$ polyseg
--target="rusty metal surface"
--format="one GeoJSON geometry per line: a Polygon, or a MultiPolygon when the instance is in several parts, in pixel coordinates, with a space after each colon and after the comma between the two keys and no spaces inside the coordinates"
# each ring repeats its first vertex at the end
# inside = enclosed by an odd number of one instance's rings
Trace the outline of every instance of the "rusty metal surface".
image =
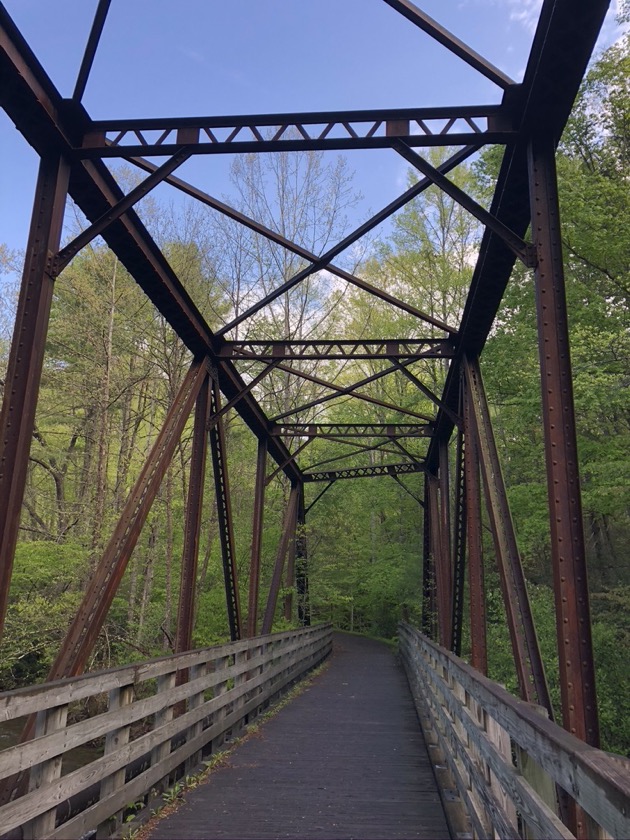
{"type": "MultiPolygon", "coordinates": [[[[483,577],[479,474],[481,463],[522,695],[550,706],[477,362],[488,336],[516,258],[537,271],[541,359],[549,490],[565,726],[592,743],[598,740],[588,603],[559,243],[553,154],[609,4],[608,0],[544,0],[522,85],[517,84],[409,0],[385,0],[389,6],[499,88],[503,95],[499,105],[122,120],[93,121],[81,103],[110,3],[99,1],[71,101],[62,98],[0,2],[0,105],[43,160],[0,425],[3,449],[0,479],[0,591],[6,600],[19,521],[54,277],[88,241],[100,234],[206,373],[212,371],[211,416],[207,424],[213,463],[230,630],[233,639],[242,633],[223,417],[234,408],[277,465],[298,492],[296,558],[299,619],[309,621],[304,483],[328,482],[309,507],[339,479],[398,476],[426,471],[423,590],[425,627],[432,632],[437,607],[440,641],[457,646],[466,530],[470,563],[471,626],[481,641],[473,651],[477,667],[485,669],[483,577]],[[314,253],[172,174],[190,156],[288,150],[390,148],[399,152],[426,176],[322,254],[314,253]],[[160,182],[167,183],[301,258],[301,269],[214,333],[132,207],[160,182]],[[486,225],[460,324],[446,323],[332,263],[335,258],[433,184],[448,193],[486,225]],[[231,331],[322,269],[417,321],[427,338],[307,341],[227,340],[231,331]],[[445,176],[455,167],[490,142],[506,147],[489,213],[445,176]],[[308,383],[318,397],[269,418],[256,400],[257,385],[276,370],[308,383]],[[292,423],[320,415],[337,397],[379,407],[398,419],[396,423],[292,423]],[[432,415],[416,412],[360,390],[387,376],[412,381],[432,403],[432,415]],[[384,360],[390,367],[338,383],[318,375],[311,361],[384,360]],[[66,189],[90,223],[88,229],[59,252],[59,235],[66,189]],[[103,159],[124,156],[150,175],[126,197],[103,159]],[[464,427],[464,454],[456,469],[454,523],[450,523],[451,491],[448,485],[448,442],[454,429],[464,427]],[[434,393],[411,366],[432,359],[449,369],[442,394],[434,393]],[[346,453],[305,467],[304,450],[318,437],[342,446],[346,453]],[[436,169],[415,151],[414,147],[463,145],[436,169]],[[530,219],[531,194],[535,251],[524,239],[530,219]],[[467,395],[463,409],[460,403],[461,368],[466,368],[467,395]],[[395,453],[398,462],[362,465],[376,453],[384,462],[395,453]],[[173,156],[160,166],[140,155],[173,156]]],[[[113,538],[125,533],[120,548],[108,548],[91,589],[65,644],[58,675],[79,667],[96,636],[134,543],[180,424],[200,380],[191,374],[195,382],[171,410],[163,453],[152,455],[140,479],[143,501],[131,495],[113,538]]],[[[191,601],[203,479],[196,472],[190,493],[181,601],[191,601]]],[[[255,632],[264,476],[259,464],[250,593],[251,632],[255,632]]],[[[194,464],[203,471],[202,457],[197,453],[194,464]]]]}
{"type": "Polygon", "coordinates": [[[78,674],[82,672],[97,639],[150,509],[180,439],[182,432],[208,374],[205,363],[193,362],[171,407],[149,456],[128,498],[117,525],[89,582],[82,602],[69,628],[58,655],[52,664],[48,677],[49,681],[78,674]]]}
{"type": "Polygon", "coordinates": [[[528,151],[531,185],[532,226],[538,259],[535,275],[540,367],[550,523],[563,720],[566,729],[593,746],[599,746],[599,731],[583,524],[572,386],[572,379],[553,142],[548,139],[534,138],[528,151]]]}
{"type": "MultiPolygon", "coordinates": [[[[220,421],[212,426],[209,433],[214,476],[215,491],[217,500],[217,511],[222,557],[227,613],[231,639],[235,641],[243,637],[243,628],[240,609],[240,601],[235,551],[235,545],[230,490],[226,452],[226,445],[223,421],[220,421]]],[[[211,415],[219,412],[221,408],[221,399],[217,382],[212,382],[211,415]]]]}
{"type": "Polygon", "coordinates": [[[0,462],[0,637],[4,625],[27,472],[28,461],[35,420],[35,415],[53,292],[53,281],[49,256],[58,249],[62,225],[70,166],[59,157],[53,155],[41,159],[34,203],[33,214],[10,355],[8,363],[0,423],[0,443],[2,447],[0,462]]]}
{"type": "Polygon", "coordinates": [[[256,476],[254,494],[254,502],[249,583],[249,592],[247,626],[247,636],[251,638],[257,634],[257,622],[260,581],[260,572],[262,541],[264,518],[264,508],[266,481],[267,449],[267,442],[265,438],[258,441],[256,476]]]}
{"type": "Polygon", "coordinates": [[[197,569],[203,509],[204,483],[206,468],[208,441],[207,427],[211,409],[209,377],[207,375],[197,398],[195,414],[188,491],[186,505],[182,556],[175,645],[175,653],[181,653],[192,649],[192,638],[195,612],[197,569]]]}
{"type": "Polygon", "coordinates": [[[488,669],[486,615],[485,581],[482,524],[480,468],[475,426],[469,389],[463,378],[464,426],[464,457],[466,505],[466,527],[468,562],[468,579],[470,611],[471,664],[485,675],[488,669]]]}
{"type": "Polygon", "coordinates": [[[475,437],[483,478],[483,483],[496,557],[521,698],[544,707],[553,720],[553,712],[532,614],[505,486],[499,461],[486,398],[478,362],[465,359],[464,366],[466,385],[470,402],[470,418],[474,427],[475,437]]]}

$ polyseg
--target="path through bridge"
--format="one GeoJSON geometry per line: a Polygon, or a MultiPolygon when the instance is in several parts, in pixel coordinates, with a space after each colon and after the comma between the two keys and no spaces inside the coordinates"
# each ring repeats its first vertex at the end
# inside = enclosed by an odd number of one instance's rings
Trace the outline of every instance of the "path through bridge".
{"type": "Polygon", "coordinates": [[[336,634],[329,666],[306,691],[265,724],[258,737],[247,739],[207,781],[187,795],[185,804],[150,833],[152,840],[174,840],[178,838],[261,838],[445,838],[449,835],[430,760],[404,672],[393,651],[386,644],[346,634],[336,634]]]}

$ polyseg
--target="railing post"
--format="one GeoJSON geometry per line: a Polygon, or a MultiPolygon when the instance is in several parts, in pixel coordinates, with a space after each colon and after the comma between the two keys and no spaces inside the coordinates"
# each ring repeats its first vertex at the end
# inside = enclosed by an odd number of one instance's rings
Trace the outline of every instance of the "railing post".
{"type": "MultiPolygon", "coordinates": [[[[151,752],[151,756],[150,763],[151,767],[158,765],[170,755],[171,747],[171,739],[169,738],[159,744],[151,752]]],[[[173,719],[173,707],[170,703],[166,703],[159,711],[155,713],[154,719],[153,730],[155,731],[169,722],[173,719]]],[[[157,693],[162,694],[166,693],[174,687],[176,683],[176,672],[173,671],[157,678],[157,693]]],[[[162,778],[154,785],[154,789],[159,793],[165,790],[169,785],[169,773],[162,778]]]]}
{"type": "MultiPolygon", "coordinates": [[[[134,694],[134,689],[131,684],[113,689],[109,692],[108,701],[108,712],[114,712],[119,711],[133,702],[134,694]]],[[[130,726],[126,725],[113,730],[106,735],[104,749],[104,756],[115,752],[121,747],[129,743],[130,733],[130,726]]],[[[126,769],[121,768],[106,778],[101,782],[99,800],[103,800],[123,787],[125,783],[126,769]]],[[[97,838],[109,838],[121,827],[123,813],[119,811],[105,823],[101,824],[97,830],[97,838]]]]}
{"type": "MultiPolygon", "coordinates": [[[[207,663],[203,662],[195,666],[192,666],[188,671],[189,681],[200,679],[207,674],[207,663]]],[[[204,701],[204,691],[202,690],[188,698],[187,710],[191,711],[203,705],[204,701]]],[[[201,749],[197,752],[190,755],[185,764],[185,773],[187,774],[193,771],[196,766],[201,762],[201,749]]],[[[186,741],[191,742],[202,732],[203,722],[199,721],[187,728],[186,741]]]]}
{"type": "MultiPolygon", "coordinates": [[[[37,790],[61,777],[63,755],[57,755],[34,766],[30,772],[29,791],[37,790]]],[[[66,728],[68,705],[63,705],[38,712],[35,725],[35,738],[66,728]]],[[[37,840],[46,836],[54,830],[56,822],[57,802],[51,808],[29,822],[24,829],[24,840],[37,840]]]]}
{"type": "MultiPolygon", "coordinates": [[[[227,712],[226,707],[227,706],[223,705],[213,713],[211,726],[220,725],[225,720],[227,712]]],[[[214,672],[226,671],[229,666],[231,657],[229,654],[214,661],[214,672]]],[[[225,731],[222,731],[212,739],[211,746],[211,752],[215,754],[225,741],[225,731]]],[[[227,691],[227,680],[223,680],[215,685],[213,695],[216,698],[227,691]]]]}

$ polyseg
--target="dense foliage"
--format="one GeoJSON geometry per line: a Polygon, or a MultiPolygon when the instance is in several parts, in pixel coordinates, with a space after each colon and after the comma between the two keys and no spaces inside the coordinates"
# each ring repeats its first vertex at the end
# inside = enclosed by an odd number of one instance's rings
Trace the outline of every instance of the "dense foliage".
{"type": "MultiPolygon", "coordinates": [[[[0,688],[5,689],[43,679],[88,579],[185,373],[190,357],[109,250],[97,243],[77,257],[57,282],[6,632],[0,652],[0,688]]],[[[560,149],[559,169],[581,469],[604,746],[625,753],[630,750],[630,664],[618,653],[630,646],[630,571],[626,548],[630,535],[630,220],[630,46],[627,36],[597,60],[585,83],[560,149]]],[[[422,477],[418,474],[398,483],[389,478],[334,484],[308,515],[307,533],[313,618],[332,620],[338,627],[391,637],[401,616],[419,620],[422,526],[422,477]]],[[[516,268],[482,361],[519,541],[554,699],[558,694],[534,301],[531,274],[516,268]]],[[[140,212],[211,326],[217,328],[304,267],[302,259],[213,213],[190,208],[178,215],[145,199],[140,212]]],[[[360,262],[362,276],[433,316],[458,323],[481,232],[469,215],[433,188],[397,215],[389,239],[347,256],[350,271],[360,262]]],[[[148,519],[95,652],[92,668],[154,655],[172,649],[190,451],[188,427],[148,519]]],[[[238,159],[234,170],[241,210],[317,254],[344,236],[355,198],[350,174],[342,160],[332,167],[314,154],[238,159]]],[[[233,337],[427,336],[427,326],[326,275],[304,282],[238,328],[233,337]]],[[[195,644],[206,645],[226,637],[226,622],[216,512],[208,479],[200,556],[195,644]]],[[[257,444],[236,414],[229,414],[227,429],[241,592],[246,592],[257,444]]],[[[323,391],[314,379],[333,379],[337,385],[378,372],[383,363],[354,361],[334,370],[328,363],[301,364],[313,379],[299,381],[278,369],[255,392],[268,414],[297,419],[291,412],[323,391]]],[[[318,410],[318,419],[399,421],[390,404],[416,414],[433,414],[434,406],[407,378],[399,375],[380,378],[364,388],[380,405],[334,400],[318,410]]],[[[488,543],[489,628],[492,676],[514,689],[515,681],[491,551],[488,543]]],[[[269,485],[266,499],[262,593],[269,582],[289,489],[280,477],[269,485]]],[[[494,152],[471,168],[460,167],[452,177],[482,200],[498,163],[494,152]]],[[[318,440],[306,450],[307,464],[354,464],[350,449],[318,440]]],[[[422,379],[439,395],[446,369],[428,363],[422,379]]],[[[1,247],[0,266],[8,274],[16,258],[1,247]]],[[[385,447],[368,455],[375,465],[389,454],[385,447]]],[[[413,440],[408,449],[420,455],[423,444],[413,440]]],[[[245,375],[254,377],[260,370],[253,363],[245,375]]]]}

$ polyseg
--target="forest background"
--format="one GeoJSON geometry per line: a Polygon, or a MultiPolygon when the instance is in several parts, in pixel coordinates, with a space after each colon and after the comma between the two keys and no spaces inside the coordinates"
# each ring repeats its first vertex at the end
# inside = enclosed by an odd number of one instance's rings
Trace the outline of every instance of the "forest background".
{"type": "MultiPolygon", "coordinates": [[[[97,244],[82,251],[57,281],[5,637],[0,648],[0,690],[43,680],[89,577],[186,371],[189,355],[110,251],[97,244]]],[[[582,487],[603,747],[626,755],[630,752],[630,568],[627,551],[630,534],[630,38],[626,35],[593,63],[562,141],[558,161],[582,487]]],[[[401,615],[419,621],[422,529],[422,475],[405,477],[406,490],[388,478],[336,483],[309,512],[307,530],[312,616],[345,629],[392,638],[401,615]]],[[[534,299],[531,274],[516,268],[481,360],[526,576],[554,700],[559,701],[534,299]]],[[[191,205],[182,212],[148,199],[139,212],[214,330],[300,269],[299,259],[210,210],[191,205]]],[[[347,255],[344,266],[451,324],[459,321],[481,232],[476,222],[438,190],[430,189],[396,216],[389,239],[371,241],[347,255]]],[[[91,669],[162,654],[172,649],[192,430],[188,429],[164,480],[94,654],[91,669]]],[[[342,157],[332,164],[316,153],[237,158],[232,172],[241,210],[317,254],[344,237],[355,196],[352,174],[342,157]]],[[[414,337],[419,326],[320,273],[238,328],[234,338],[414,337]]],[[[214,495],[208,484],[197,587],[195,646],[211,645],[228,637],[214,495]]],[[[226,423],[240,589],[247,587],[257,443],[236,413],[229,413],[226,423]]],[[[490,539],[486,546],[490,675],[515,690],[516,684],[490,539]]],[[[269,416],[284,414],[319,394],[318,386],[277,371],[262,382],[255,394],[269,416]]],[[[270,483],[266,500],[261,592],[270,579],[289,491],[281,478],[270,483]]],[[[494,149],[452,177],[482,202],[487,202],[500,159],[494,149]]],[[[372,384],[372,395],[422,414],[431,407],[404,377],[387,377],[372,384]]],[[[379,363],[353,362],[333,371],[315,362],[308,372],[343,382],[379,371],[379,363]]],[[[16,283],[4,285],[0,347],[2,370],[6,366],[16,283]]],[[[330,402],[320,420],[359,422],[375,418],[341,400],[330,402]]],[[[0,245],[0,267],[7,278],[18,278],[21,256],[0,245]]],[[[323,441],[309,446],[309,465],[339,456],[333,444],[323,441]]],[[[438,394],[446,370],[438,366],[423,373],[438,394]]],[[[122,171],[119,175],[132,186],[137,175],[122,171]]],[[[274,629],[287,626],[279,609],[274,629]]],[[[393,419],[381,408],[379,422],[393,419]]],[[[372,453],[373,464],[386,456],[372,453]]]]}

